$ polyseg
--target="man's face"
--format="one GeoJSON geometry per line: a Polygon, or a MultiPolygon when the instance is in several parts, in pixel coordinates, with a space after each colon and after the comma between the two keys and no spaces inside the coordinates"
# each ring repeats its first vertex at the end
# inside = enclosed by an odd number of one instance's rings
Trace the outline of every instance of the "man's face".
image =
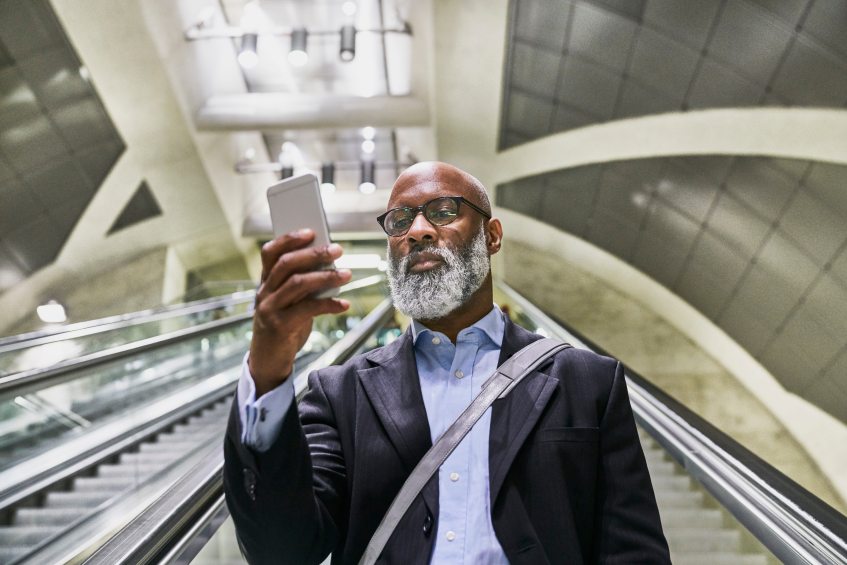
{"type": "MultiPolygon", "coordinates": [[[[427,320],[442,318],[471,299],[487,277],[490,267],[485,218],[465,204],[460,204],[457,218],[447,225],[435,226],[421,213],[415,216],[408,232],[402,235],[388,237],[389,283],[395,305],[398,309],[416,319],[427,320]]],[[[387,208],[422,206],[433,199],[445,196],[462,196],[475,203],[474,192],[468,189],[461,178],[453,178],[428,170],[418,174],[404,174],[396,183],[387,208]]]]}

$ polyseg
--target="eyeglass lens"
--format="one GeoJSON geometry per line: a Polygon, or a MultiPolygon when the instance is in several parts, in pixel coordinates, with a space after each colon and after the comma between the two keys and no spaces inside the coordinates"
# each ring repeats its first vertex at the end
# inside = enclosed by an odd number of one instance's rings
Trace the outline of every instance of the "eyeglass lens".
{"type": "MultiPolygon", "coordinates": [[[[457,218],[458,211],[458,202],[450,198],[437,198],[423,205],[423,212],[425,216],[432,224],[441,226],[448,224],[457,218]]],[[[403,208],[391,211],[385,218],[385,229],[391,234],[398,234],[403,233],[410,228],[418,211],[418,208],[403,208]]]]}

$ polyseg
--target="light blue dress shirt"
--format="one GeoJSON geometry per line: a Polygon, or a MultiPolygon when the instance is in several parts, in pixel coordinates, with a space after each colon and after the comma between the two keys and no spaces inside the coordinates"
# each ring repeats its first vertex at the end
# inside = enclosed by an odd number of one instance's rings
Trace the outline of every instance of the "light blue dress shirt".
{"type": "MultiPolygon", "coordinates": [[[[489,470],[489,435],[491,412],[490,408],[439,469],[439,516],[432,564],[509,564],[495,535],[491,521],[489,470]]],[[[495,305],[488,314],[472,326],[460,331],[455,345],[443,333],[431,331],[415,320],[412,325],[412,334],[421,388],[433,442],[437,440],[481,390],[482,385],[497,367],[505,326],[502,312],[495,305]]],[[[254,384],[245,359],[237,391],[243,434],[242,443],[260,451],[268,449],[279,433],[285,415],[293,404],[294,390],[291,378],[256,401],[254,384]]]]}

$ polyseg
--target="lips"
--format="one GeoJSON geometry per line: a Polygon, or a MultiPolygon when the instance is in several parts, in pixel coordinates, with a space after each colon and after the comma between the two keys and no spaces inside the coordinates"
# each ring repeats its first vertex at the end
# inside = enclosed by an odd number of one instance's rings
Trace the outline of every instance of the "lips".
{"type": "Polygon", "coordinates": [[[411,254],[409,258],[408,269],[411,272],[420,272],[432,269],[444,263],[444,259],[439,255],[432,252],[422,251],[411,254]]]}

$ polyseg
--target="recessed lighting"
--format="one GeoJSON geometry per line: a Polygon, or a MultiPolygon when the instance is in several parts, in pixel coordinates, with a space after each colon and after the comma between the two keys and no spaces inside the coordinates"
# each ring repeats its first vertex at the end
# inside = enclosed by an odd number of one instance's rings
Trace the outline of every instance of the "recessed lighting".
{"type": "Polygon", "coordinates": [[[342,5],[342,12],[348,16],[352,16],[356,14],[357,10],[357,6],[355,2],[351,1],[345,1],[342,5]]]}
{"type": "Polygon", "coordinates": [[[375,149],[375,145],[374,141],[370,139],[367,139],[362,142],[361,147],[362,151],[367,154],[372,154],[375,149]]]}
{"type": "Polygon", "coordinates": [[[366,194],[371,194],[375,192],[376,188],[375,184],[371,182],[365,182],[360,184],[358,188],[361,193],[366,194]]]}
{"type": "Polygon", "coordinates": [[[366,126],[368,127],[364,127],[361,131],[361,134],[364,139],[373,140],[375,136],[375,128],[374,128],[370,126],[366,126]]]}

